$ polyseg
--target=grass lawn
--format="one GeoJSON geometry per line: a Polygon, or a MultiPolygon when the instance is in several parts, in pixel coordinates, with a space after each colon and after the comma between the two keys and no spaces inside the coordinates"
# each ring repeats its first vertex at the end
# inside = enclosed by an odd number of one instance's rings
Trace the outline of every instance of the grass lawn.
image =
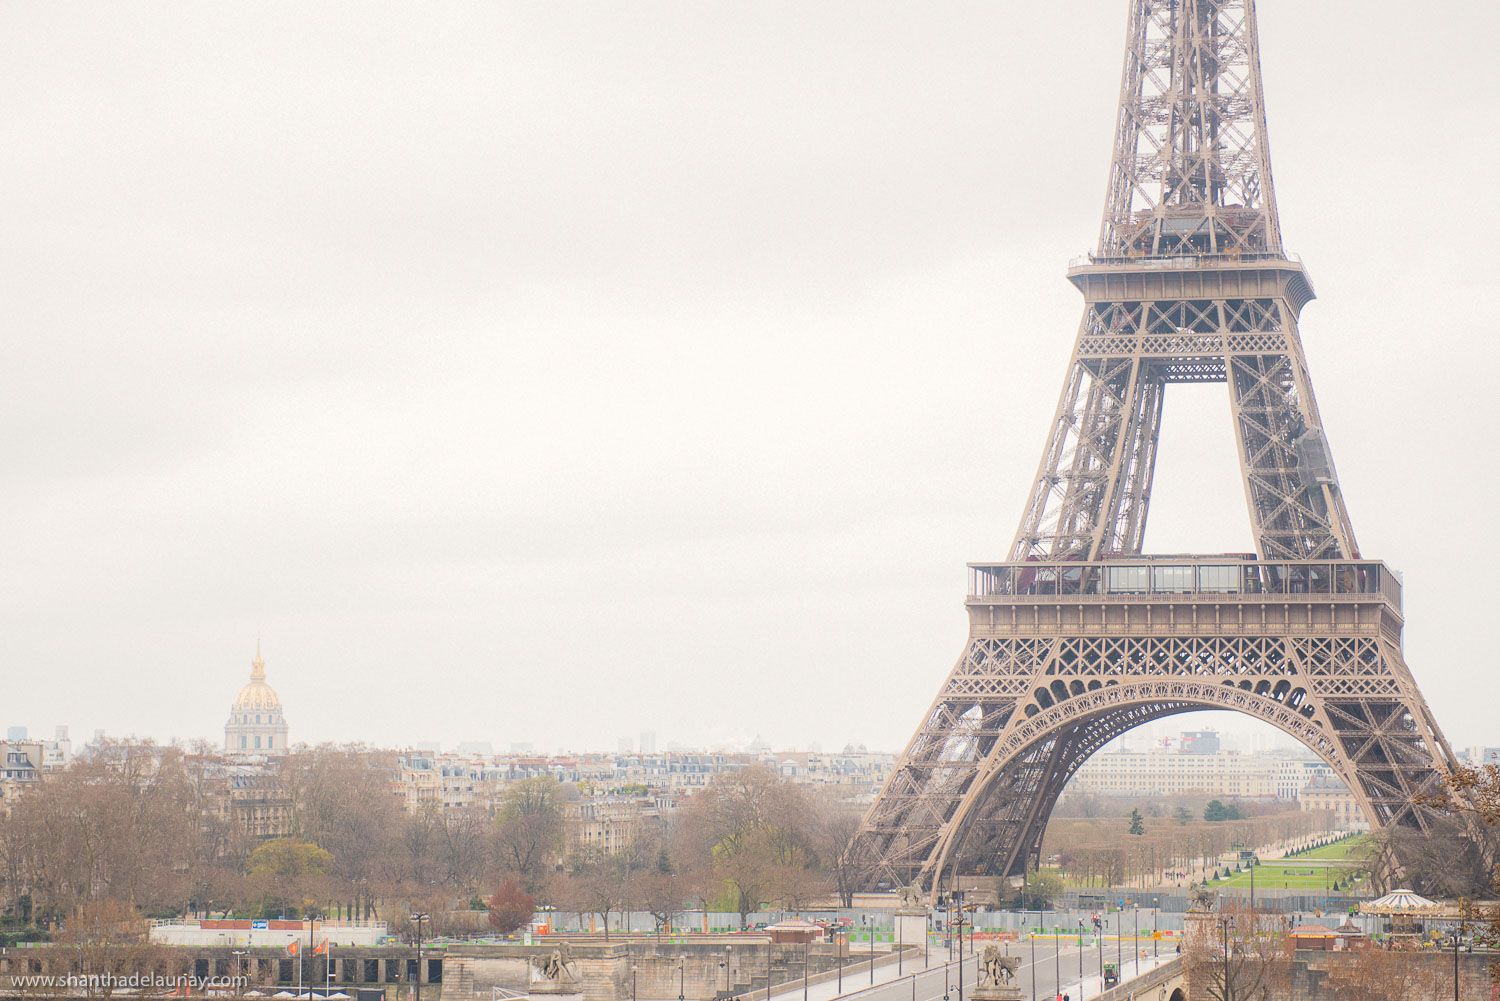
{"type": "Polygon", "coordinates": [[[1354,835],[1333,844],[1296,856],[1296,860],[1309,859],[1344,860],[1360,854],[1366,847],[1369,838],[1363,835],[1354,835]]]}
{"type": "MultiPolygon", "coordinates": [[[[1331,887],[1334,878],[1343,878],[1342,874],[1329,871],[1327,867],[1298,867],[1293,864],[1273,863],[1262,863],[1255,872],[1255,886],[1259,889],[1289,889],[1322,891],[1326,886],[1331,887]]],[[[1251,882],[1249,870],[1233,874],[1230,878],[1210,882],[1210,887],[1228,887],[1249,888],[1251,882]]]]}
{"type": "MultiPolygon", "coordinates": [[[[1332,844],[1289,859],[1264,861],[1255,871],[1255,884],[1257,888],[1274,889],[1321,890],[1332,885],[1333,879],[1344,880],[1351,872],[1357,880],[1351,889],[1357,890],[1366,877],[1353,869],[1366,841],[1363,836],[1354,836],[1332,844]],[[1299,865],[1306,860],[1314,864],[1299,865]]],[[[1212,887],[1249,887],[1251,873],[1247,870],[1235,873],[1229,878],[1209,882],[1212,887]]]]}

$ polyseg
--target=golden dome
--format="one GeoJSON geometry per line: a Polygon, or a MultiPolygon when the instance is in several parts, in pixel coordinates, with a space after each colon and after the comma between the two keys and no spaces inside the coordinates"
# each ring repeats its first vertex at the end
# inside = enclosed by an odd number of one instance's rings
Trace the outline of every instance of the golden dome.
{"type": "Polygon", "coordinates": [[[233,703],[232,712],[250,711],[262,712],[269,711],[280,711],[282,707],[279,698],[273,689],[265,682],[265,664],[258,646],[256,655],[253,661],[250,681],[240,689],[233,703]]]}

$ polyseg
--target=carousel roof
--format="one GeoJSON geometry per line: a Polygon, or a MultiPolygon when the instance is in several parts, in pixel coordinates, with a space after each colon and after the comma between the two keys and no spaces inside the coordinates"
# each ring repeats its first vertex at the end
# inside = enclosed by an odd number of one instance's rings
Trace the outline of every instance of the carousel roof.
{"type": "Polygon", "coordinates": [[[1396,889],[1373,901],[1361,904],[1359,909],[1361,913],[1379,915],[1412,915],[1432,912],[1439,908],[1439,904],[1408,889],[1396,889]]]}

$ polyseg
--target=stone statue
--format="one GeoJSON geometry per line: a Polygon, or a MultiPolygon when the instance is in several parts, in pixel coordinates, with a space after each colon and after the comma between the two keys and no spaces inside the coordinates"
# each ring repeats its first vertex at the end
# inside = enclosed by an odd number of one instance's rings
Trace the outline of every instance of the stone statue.
{"type": "Polygon", "coordinates": [[[1014,982],[1021,964],[1020,958],[1004,955],[998,945],[986,944],[980,957],[980,986],[1008,986],[1014,982]]]}
{"type": "Polygon", "coordinates": [[[923,907],[923,893],[916,885],[908,885],[897,888],[897,893],[902,908],[914,909],[923,907]]]}
{"type": "Polygon", "coordinates": [[[1206,886],[1193,889],[1189,906],[1189,911],[1205,912],[1214,910],[1217,900],[1218,894],[1206,886]]]}
{"type": "Polygon", "coordinates": [[[563,942],[546,954],[531,957],[531,966],[546,981],[570,980],[576,978],[576,966],[569,943],[563,942]]]}

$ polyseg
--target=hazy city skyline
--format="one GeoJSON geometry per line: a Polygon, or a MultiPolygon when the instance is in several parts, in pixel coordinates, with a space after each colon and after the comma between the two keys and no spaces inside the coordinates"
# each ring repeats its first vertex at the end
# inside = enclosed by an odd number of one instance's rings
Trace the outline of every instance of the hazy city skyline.
{"type": "MultiPolygon", "coordinates": [[[[608,750],[619,734],[654,729],[665,744],[744,739],[898,751],[963,644],[963,563],[1003,556],[1023,505],[1077,322],[1079,301],[1061,273],[1098,230],[1125,7],[1116,0],[1016,12],[991,5],[709,5],[191,8],[13,6],[4,12],[0,168],[13,331],[0,380],[5,668],[22,682],[7,693],[5,725],[215,739],[260,638],[295,741],[490,741],[608,750]]],[[[1260,7],[1277,179],[1289,249],[1305,257],[1322,298],[1304,314],[1303,336],[1362,550],[1406,573],[1407,660],[1453,745],[1496,742],[1474,640],[1482,606],[1475,537],[1495,505],[1496,473],[1474,457],[1499,346],[1470,317],[1496,280],[1479,242],[1500,223],[1486,188],[1497,141],[1481,122],[1500,97],[1485,55],[1500,14],[1472,3],[1461,37],[1413,33],[1405,7],[1281,3],[1260,7]]],[[[1172,387],[1147,548],[1158,553],[1251,548],[1223,387],[1172,387]]]]}

